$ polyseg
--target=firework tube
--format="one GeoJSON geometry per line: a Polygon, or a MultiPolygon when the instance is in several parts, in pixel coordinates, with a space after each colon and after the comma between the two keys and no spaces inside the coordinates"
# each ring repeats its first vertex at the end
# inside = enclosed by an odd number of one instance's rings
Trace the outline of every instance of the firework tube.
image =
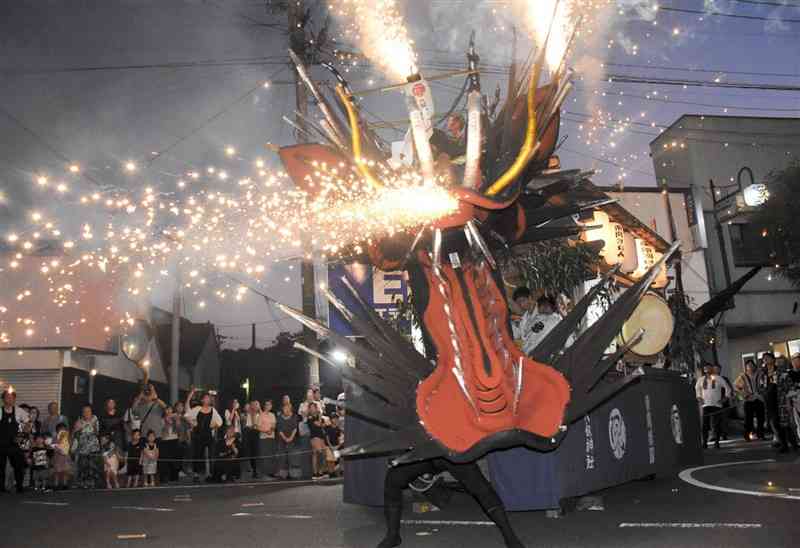
{"type": "Polygon", "coordinates": [[[336,91],[342,103],[346,108],[351,128],[352,140],[352,151],[356,167],[363,177],[372,185],[376,187],[382,186],[369,170],[366,164],[366,160],[362,157],[361,132],[357,114],[353,105],[353,96],[346,92],[343,84],[336,85],[336,91]]]}
{"type": "Polygon", "coordinates": [[[330,106],[309,77],[305,66],[293,50],[289,48],[289,54],[296,68],[299,77],[314,97],[330,128],[330,132],[335,134],[331,136],[333,141],[338,143],[344,141],[344,133],[339,125],[339,121],[331,110],[330,106]]]}
{"type": "Polygon", "coordinates": [[[486,192],[487,196],[495,196],[509,186],[523,170],[536,150],[536,131],[537,127],[535,97],[539,79],[547,47],[546,40],[544,46],[532,70],[530,85],[527,98],[528,123],[524,142],[514,163],[494,183],[490,185],[486,192]]]}
{"type": "Polygon", "coordinates": [[[467,120],[467,136],[466,159],[463,182],[462,186],[469,188],[476,189],[481,185],[481,172],[480,167],[482,136],[482,123],[480,79],[477,70],[479,59],[474,46],[474,31],[473,33],[468,56],[469,68],[472,73],[469,78],[470,88],[467,98],[468,115],[467,120]]]}
{"type": "Polygon", "coordinates": [[[406,104],[408,109],[413,140],[422,171],[423,179],[426,183],[433,183],[435,176],[435,169],[433,156],[428,133],[421,109],[417,106],[417,101],[412,90],[414,83],[422,81],[421,75],[417,74],[408,78],[409,85],[406,91],[406,104]]]}

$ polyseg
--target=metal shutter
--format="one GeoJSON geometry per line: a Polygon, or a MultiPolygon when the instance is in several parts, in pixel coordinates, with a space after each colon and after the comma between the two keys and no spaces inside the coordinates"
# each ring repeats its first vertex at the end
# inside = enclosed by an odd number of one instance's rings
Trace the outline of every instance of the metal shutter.
{"type": "Polygon", "coordinates": [[[36,369],[0,370],[0,385],[4,386],[11,385],[17,393],[17,404],[25,403],[38,408],[42,417],[46,416],[47,405],[53,401],[61,403],[61,392],[62,370],[58,369],[36,369]]]}

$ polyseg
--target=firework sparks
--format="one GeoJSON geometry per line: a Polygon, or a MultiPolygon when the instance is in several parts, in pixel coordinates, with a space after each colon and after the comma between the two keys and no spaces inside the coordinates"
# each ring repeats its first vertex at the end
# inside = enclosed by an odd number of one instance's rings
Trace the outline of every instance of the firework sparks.
{"type": "Polygon", "coordinates": [[[333,0],[330,5],[330,10],[344,26],[343,33],[344,37],[356,44],[371,61],[375,63],[389,76],[400,80],[418,72],[416,55],[413,41],[409,36],[402,16],[395,0],[374,0],[370,2],[359,0],[333,0]]]}
{"type": "MultiPolygon", "coordinates": [[[[203,177],[185,173],[193,185],[178,185],[178,193],[165,193],[149,185],[139,192],[112,191],[78,196],[62,220],[43,209],[28,213],[30,226],[5,234],[5,241],[15,250],[1,259],[0,272],[18,272],[14,315],[0,313],[1,345],[26,345],[25,340],[46,340],[75,330],[59,309],[75,309],[86,296],[85,279],[115,279],[120,286],[121,304],[104,303],[109,310],[114,307],[119,317],[104,316],[104,323],[123,326],[159,284],[170,279],[177,264],[187,275],[183,286],[188,296],[195,296],[199,308],[206,308],[208,299],[241,301],[247,295],[223,280],[225,273],[246,274],[258,280],[268,274],[272,260],[311,253],[306,244],[322,257],[363,253],[365,245],[403,231],[413,231],[457,210],[458,201],[439,181],[425,182],[418,174],[371,167],[382,180],[381,187],[374,187],[345,165],[313,164],[304,188],[296,188],[284,173],[267,171],[261,159],[239,163],[255,167],[255,173],[235,177],[238,165],[214,167],[203,177]],[[85,220],[72,231],[66,226],[75,214],[85,220]],[[78,215],[74,207],[87,209],[78,215]]],[[[35,178],[33,182],[42,190],[63,194],[56,186],[42,187],[35,178]]],[[[62,192],[73,196],[71,188],[62,192]]]]}
{"type": "Polygon", "coordinates": [[[533,35],[538,47],[543,47],[547,41],[547,48],[545,59],[548,68],[552,72],[558,69],[567,53],[570,46],[571,37],[580,19],[582,27],[591,35],[592,27],[596,27],[602,10],[613,4],[608,0],[513,0],[514,12],[519,15],[533,35]]]}

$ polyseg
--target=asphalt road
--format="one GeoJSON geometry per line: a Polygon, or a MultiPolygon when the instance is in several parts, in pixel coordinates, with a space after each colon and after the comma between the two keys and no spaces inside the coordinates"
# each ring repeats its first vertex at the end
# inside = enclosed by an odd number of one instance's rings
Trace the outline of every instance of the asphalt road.
{"type": "MultiPolygon", "coordinates": [[[[249,546],[290,548],[321,547],[363,548],[375,546],[383,533],[382,510],[342,504],[342,486],[335,482],[291,484],[185,485],[145,490],[85,491],[0,496],[0,547],[85,547],[146,546],[150,548],[216,548],[249,546]],[[120,535],[147,536],[125,540],[120,535]]],[[[708,450],[705,468],[682,474],[690,483],[677,476],[634,482],[601,492],[604,511],[571,511],[556,519],[546,517],[544,512],[513,513],[511,519],[522,540],[530,547],[670,547],[724,548],[797,546],[800,541],[800,461],[797,453],[778,456],[764,444],[733,443],[720,451],[708,450]]],[[[440,511],[414,515],[409,502],[404,518],[418,522],[403,525],[404,547],[502,547],[501,538],[469,496],[457,493],[451,505],[440,511]]]]}

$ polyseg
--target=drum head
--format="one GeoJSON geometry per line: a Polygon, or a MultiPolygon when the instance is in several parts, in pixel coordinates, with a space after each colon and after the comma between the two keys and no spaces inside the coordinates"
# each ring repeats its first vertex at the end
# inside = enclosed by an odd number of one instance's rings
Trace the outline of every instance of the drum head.
{"type": "Polygon", "coordinates": [[[674,328],[674,319],[668,304],[656,294],[648,293],[643,298],[629,319],[623,326],[620,337],[623,342],[630,340],[638,333],[639,329],[644,329],[644,334],[640,342],[631,348],[631,352],[639,356],[652,356],[662,351],[670,341],[674,328]]]}

